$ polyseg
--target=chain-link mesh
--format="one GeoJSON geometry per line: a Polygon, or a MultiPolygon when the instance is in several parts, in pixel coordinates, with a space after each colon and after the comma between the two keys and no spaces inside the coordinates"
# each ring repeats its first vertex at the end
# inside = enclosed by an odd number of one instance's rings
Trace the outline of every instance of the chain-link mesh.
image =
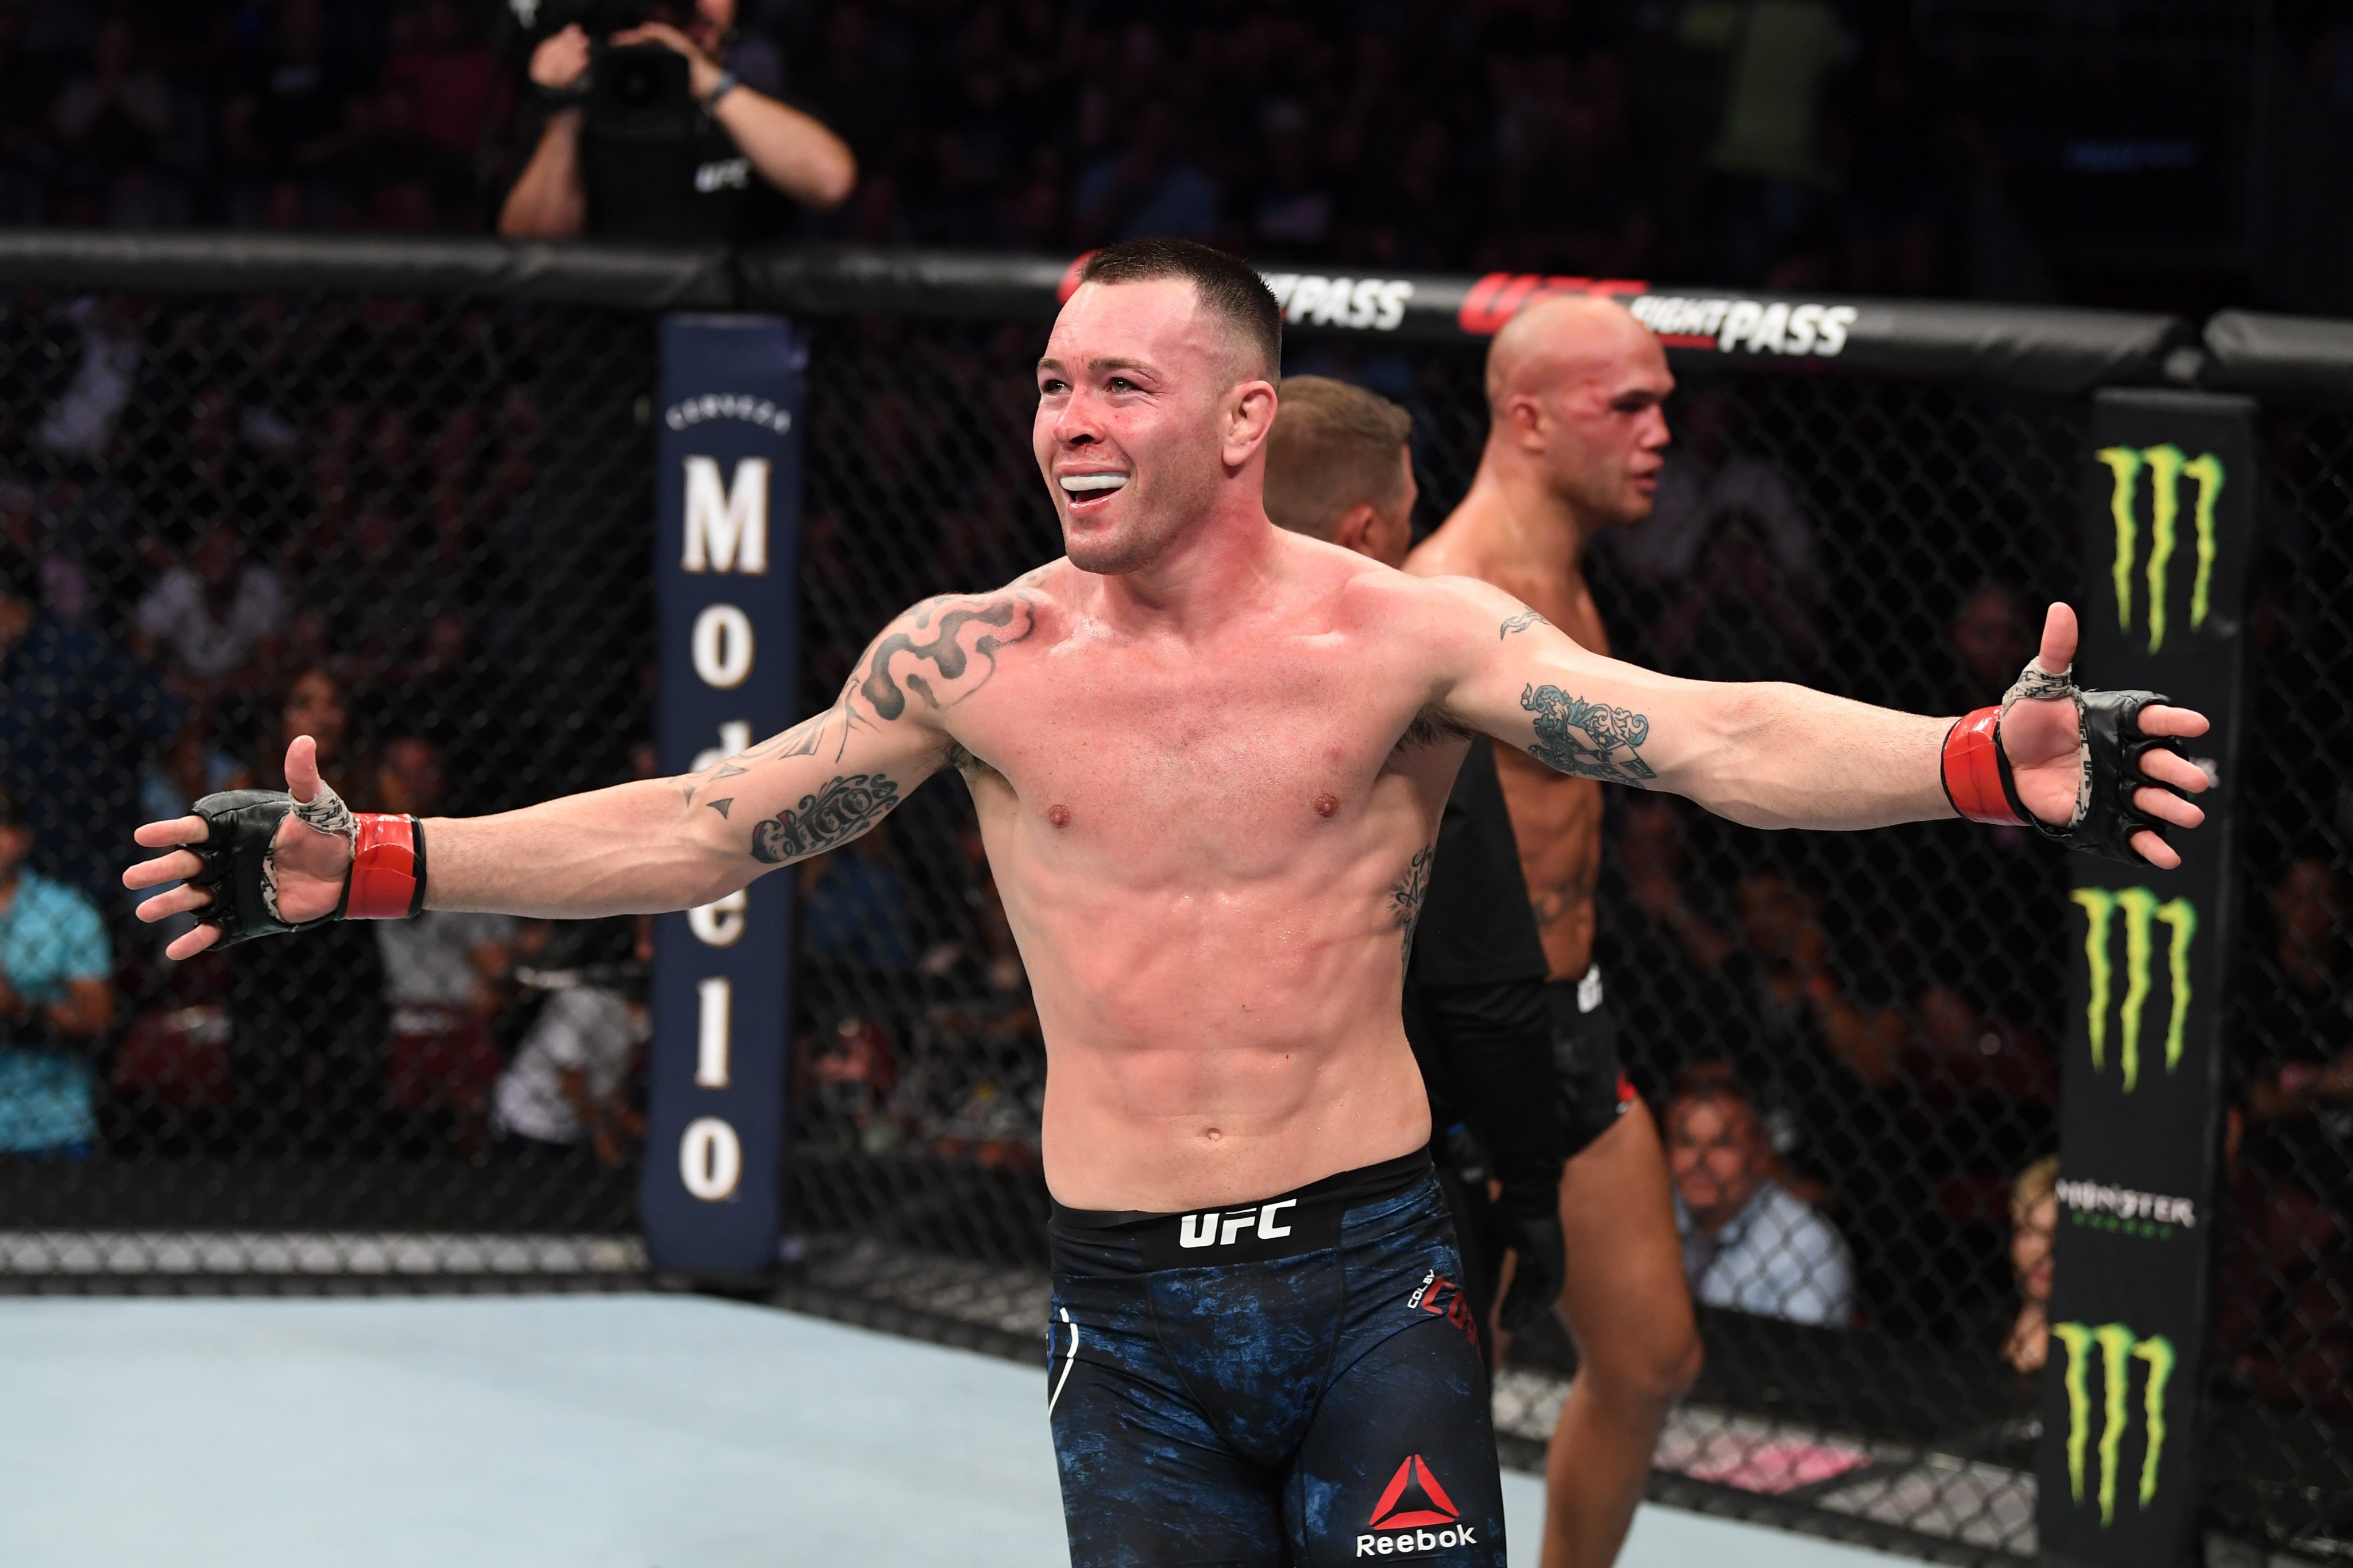
{"type": "MultiPolygon", "coordinates": [[[[39,874],[94,904],[116,1015],[92,1028],[60,985],[5,1026],[0,1271],[21,1279],[124,1270],[521,1273],[634,1268],[635,929],[445,920],[415,929],[343,927],[171,969],[115,886],[126,826],[242,777],[269,784],[289,727],[333,731],[329,773],[360,805],[479,812],[631,775],[648,758],[649,321],[509,303],[310,299],[19,301],[0,324],[0,557],[37,616],[6,652],[8,783],[39,874]]],[[[1633,1079],[1669,1131],[1735,1095],[1750,1107],[1788,1220],[1773,1245],[1690,1248],[1709,1362],[1658,1452],[1663,1489],[1854,1521],[1994,1558],[2031,1552],[2036,1375],[2010,1364],[2031,1236],[2013,1235],[2012,1183],[2055,1145],[2064,862],[2028,834],[1946,825],[1857,835],[1756,834],[1663,798],[1619,795],[1608,806],[1598,948],[1633,1079]]],[[[1990,701],[2033,648],[2036,604],[2074,591],[2084,405],[1945,382],[1692,374],[1670,409],[1677,453],[1651,523],[1594,542],[1588,573],[1619,654],[1707,679],[1787,679],[1922,711],[1990,701]]],[[[2218,1312],[2213,1518],[2236,1536],[2307,1544],[2348,1536],[2348,1074],[2353,1045],[2344,950],[2348,668],[2353,428],[2339,416],[2278,416],[2273,561],[2255,608],[2257,684],[2242,827],[2252,934],[2233,1024],[2242,1116],[2218,1312]]],[[[857,845],[799,868],[788,1212],[795,1301],[1018,1344],[1043,1321],[1042,1042],[961,784],[944,774],[857,845]]],[[[802,551],[806,696],[821,705],[877,626],[920,596],[1003,583],[1060,548],[1028,448],[1029,372],[1044,328],[861,317],[812,322],[802,551]]],[[[1485,432],[1475,351],[1363,353],[1305,342],[1291,366],[1356,377],[1412,407],[1427,526],[1463,493],[1485,432]]],[[[1521,1447],[1546,1438],[1575,1352],[1557,1330],[1522,1339],[1498,1381],[1499,1427],[1521,1447]]]]}
{"type": "Polygon", "coordinates": [[[2266,410],[2272,482],[2263,520],[2269,550],[2252,597],[2254,666],[2239,827],[2245,935],[2228,1025],[2235,1081],[2226,1154],[2211,1394],[2215,1512],[2232,1532],[2329,1557],[2353,1554],[2353,959],[2346,942],[2353,917],[2353,609],[2346,591],[2353,574],[2353,416],[2266,410]]]}
{"type": "MultiPolygon", "coordinates": [[[[58,299],[21,294],[0,320],[0,760],[25,860],[0,946],[10,985],[0,995],[0,1269],[14,1274],[613,1271],[638,1263],[623,1124],[594,1149],[546,1115],[529,1151],[500,1135],[502,1103],[563,1094],[536,1025],[563,978],[631,961],[634,933],[440,914],[411,926],[344,925],[168,965],[120,883],[132,826],[226,786],[281,784],[285,739],[315,734],[326,776],[360,809],[491,811],[628,777],[649,721],[643,693],[652,643],[645,558],[652,451],[640,405],[654,371],[650,319],[485,301],[406,298],[58,299]]],[[[592,1089],[626,1106],[630,1052],[595,1064],[592,1089]]]]}

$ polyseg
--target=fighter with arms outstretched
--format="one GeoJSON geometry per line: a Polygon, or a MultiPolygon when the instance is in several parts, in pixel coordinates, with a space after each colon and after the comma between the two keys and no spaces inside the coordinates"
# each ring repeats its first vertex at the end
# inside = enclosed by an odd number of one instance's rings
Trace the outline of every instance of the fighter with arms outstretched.
{"type": "MultiPolygon", "coordinates": [[[[353,818],[322,784],[307,741],[289,750],[290,795],[207,797],[195,816],[143,826],[129,887],[191,879],[142,906],[142,919],[200,912],[171,955],[324,918],[450,909],[570,918],[694,907],[861,834],[941,767],[963,772],[1036,997],[1050,1068],[1042,1129],[1056,1274],[1048,1393],[1075,1563],[1333,1563],[1378,1555],[1501,1565],[1503,1519],[1483,1373],[1441,1281],[1457,1274],[1442,1202],[1427,1168],[1428,1108],[1399,1018],[1399,990],[1430,846],[1466,734],[1482,732],[1568,772],[1676,792],[1755,826],[1856,827],[2023,809],[2070,836],[2175,863],[2157,828],[2196,826],[2200,773],[2153,739],[2201,733],[2204,719],[2137,697],[2120,705],[2045,676],[1998,721],[1903,715],[1786,686],[1677,681],[1587,653],[1502,592],[1470,580],[1419,579],[1270,524],[1260,498],[1281,348],[1278,307],[1246,265],[1185,241],[1136,241],[1093,256],[1039,362],[1033,445],[1061,517],[1068,555],[996,593],[927,600],[885,627],[830,710],[696,776],[623,784],[483,818],[353,818]]],[[[2073,653],[2073,617],[2054,607],[2040,663],[2063,672],[2073,653]]]]}

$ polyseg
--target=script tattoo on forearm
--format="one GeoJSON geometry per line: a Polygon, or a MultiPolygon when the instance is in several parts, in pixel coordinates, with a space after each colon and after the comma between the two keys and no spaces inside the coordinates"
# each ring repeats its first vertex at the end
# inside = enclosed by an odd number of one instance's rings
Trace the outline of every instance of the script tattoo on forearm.
{"type": "Polygon", "coordinates": [[[1401,960],[1409,964],[1416,926],[1427,895],[1430,868],[1437,846],[1434,842],[1415,853],[1403,878],[1391,885],[1392,918],[1401,933],[1401,960]]]}
{"type": "Polygon", "coordinates": [[[929,603],[910,612],[916,630],[891,632],[876,643],[856,691],[882,721],[893,721],[904,714],[911,691],[936,710],[955,705],[976,692],[995,672],[997,652],[1028,637],[1035,626],[1031,605],[1025,597],[1005,596],[976,604],[929,603]],[[964,633],[972,626],[984,628],[966,641],[964,633]]]}
{"type": "Polygon", "coordinates": [[[1525,631],[1535,626],[1550,626],[1554,624],[1537,611],[1529,608],[1503,621],[1499,629],[1499,641],[1515,633],[1525,631]]]}
{"type": "Polygon", "coordinates": [[[1564,773],[1641,787],[1656,778],[1655,771],[1638,753],[1649,735],[1648,716],[1570,696],[1550,684],[1525,688],[1520,706],[1533,714],[1536,742],[1526,749],[1532,756],[1564,773]]]}
{"type": "Polygon", "coordinates": [[[898,784],[882,773],[860,773],[835,777],[814,794],[803,796],[798,805],[754,826],[750,852],[754,858],[776,866],[818,854],[849,841],[868,830],[898,804],[898,784]]]}

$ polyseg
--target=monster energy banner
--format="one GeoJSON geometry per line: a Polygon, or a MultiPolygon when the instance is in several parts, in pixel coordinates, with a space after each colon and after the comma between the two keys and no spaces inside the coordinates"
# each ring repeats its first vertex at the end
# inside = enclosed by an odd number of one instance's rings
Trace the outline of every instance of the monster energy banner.
{"type": "Polygon", "coordinates": [[[2203,797],[2208,825],[2177,839],[2184,864],[2171,872],[2078,857],[2070,903],[2073,1007],[2064,1066],[2058,1222],[2039,1476],[2039,1541],[2049,1562],[2168,1568],[2187,1559],[2199,1502],[2195,1453],[2220,1144],[2222,990],[2234,917],[2230,842],[2244,645],[2243,609],[2260,484],[2250,402],[2188,392],[2113,391],[2094,396],[2084,483],[2087,574],[2078,676],[2089,686],[2152,688],[2213,718],[2213,731],[2183,748],[2218,784],[2203,797]]]}
{"type": "MultiPolygon", "coordinates": [[[[797,699],[796,580],[803,350],[788,324],[769,318],[673,316],[662,323],[654,571],[658,606],[659,769],[671,777],[705,769],[793,721],[797,699]]],[[[791,910],[787,878],[773,878],[657,924],[649,1128],[639,1199],[649,1251],[657,1268],[702,1274],[747,1274],[774,1263],[779,1226],[791,910]]],[[[684,808],[730,817],[724,788],[692,795],[684,808]]],[[[736,816],[728,822],[748,847],[752,825],[736,816]]]]}

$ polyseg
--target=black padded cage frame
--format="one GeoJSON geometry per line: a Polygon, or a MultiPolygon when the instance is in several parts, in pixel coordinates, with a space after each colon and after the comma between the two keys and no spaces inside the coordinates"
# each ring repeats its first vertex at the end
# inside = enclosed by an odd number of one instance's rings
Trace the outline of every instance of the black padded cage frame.
{"type": "MultiPolygon", "coordinates": [[[[93,1123],[56,1151],[0,1155],[0,1290],[533,1289],[653,1285],[634,1234],[636,1066],[607,1049],[571,1142],[502,1138],[509,1079],[547,1077],[550,998],[582,986],[626,1002],[639,963],[631,926],[470,929],[434,963],[355,929],[173,969],[100,877],[146,808],[269,770],[279,733],[332,715],[337,781],[358,805],[489,811],[648,770],[654,319],[670,309],[790,314],[810,334],[800,614],[808,706],[822,705],[876,626],[919,596],[999,584],[1059,551],[1027,443],[1032,361],[1070,273],[1064,259],[804,247],[734,255],[565,247],[39,233],[0,236],[0,552],[47,642],[8,666],[7,788],[36,829],[35,870],[85,888],[111,944],[116,1017],[92,1037],[28,1024],[17,1045],[82,1064],[93,1123]]],[[[1425,528],[1463,492],[1483,438],[1480,333],[1539,289],[1619,293],[1667,337],[1679,379],[1680,534],[1597,545],[1590,574],[1618,652],[1683,674],[1790,679],[1924,711],[1986,702],[2027,605],[2078,589],[2077,478],[2089,393],[2103,384],[2210,385],[2259,397],[2271,464],[2240,843],[2250,924],[2230,1022],[2245,1127],[2204,1444],[2212,1551],[2353,1552],[2348,1127],[2316,1047],[2337,1025],[2276,1000],[2310,979],[2347,986],[2348,714],[2353,708],[2353,326],[2232,313],[2210,321],[1946,304],[1789,299],[1527,278],[1356,279],[1286,271],[1287,368],[1356,378],[1411,409],[1425,528]]],[[[1628,1069],[1654,1102],[1683,1068],[1729,1062],[1765,1113],[1779,1170],[1846,1240],[1833,1325],[1704,1308],[1709,1369],[1668,1427],[1652,1494],[1955,1562],[2031,1555],[2035,1385],[2005,1369],[2010,1180],[2053,1145],[2064,971],[2036,923],[2064,901],[2064,865],[2040,847],[1952,824],[1852,836],[1752,834],[1655,801],[1609,807],[1598,950],[1623,1018],[1628,1069]]],[[[1042,1052],[1015,950],[953,777],[923,789],[878,835],[799,871],[785,1261],[759,1289],[783,1303],[1034,1357],[1043,1324],[1042,1052]]],[[[1538,1455],[1575,1352],[1559,1332],[1522,1341],[1497,1384],[1506,1457],[1538,1455]]]]}

